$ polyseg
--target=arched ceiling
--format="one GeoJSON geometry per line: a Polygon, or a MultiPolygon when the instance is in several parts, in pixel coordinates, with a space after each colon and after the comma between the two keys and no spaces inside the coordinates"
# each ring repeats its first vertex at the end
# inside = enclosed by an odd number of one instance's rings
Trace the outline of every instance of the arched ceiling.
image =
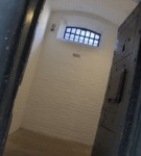
{"type": "Polygon", "coordinates": [[[64,10],[75,11],[79,11],[94,14],[102,17],[108,20],[117,25],[120,25],[132,11],[136,6],[138,4],[132,0],[48,0],[49,2],[50,7],[54,10],[64,10]]]}

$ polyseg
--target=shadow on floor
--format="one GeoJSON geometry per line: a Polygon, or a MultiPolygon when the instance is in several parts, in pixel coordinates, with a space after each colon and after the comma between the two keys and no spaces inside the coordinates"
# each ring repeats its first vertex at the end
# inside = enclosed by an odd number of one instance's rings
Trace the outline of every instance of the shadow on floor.
{"type": "Polygon", "coordinates": [[[90,154],[91,148],[88,146],[81,144],[69,141],[67,141],[51,137],[46,136],[33,132],[22,129],[19,130],[10,136],[9,137],[6,147],[5,153],[4,156],[88,156],[92,155],[90,154]]]}

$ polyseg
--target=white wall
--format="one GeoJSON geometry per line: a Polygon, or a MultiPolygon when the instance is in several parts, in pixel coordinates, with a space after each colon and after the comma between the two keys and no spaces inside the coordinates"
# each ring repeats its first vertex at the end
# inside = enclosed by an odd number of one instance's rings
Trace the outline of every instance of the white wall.
{"type": "Polygon", "coordinates": [[[49,135],[72,140],[80,142],[87,144],[92,145],[93,143],[102,106],[112,60],[117,30],[117,27],[103,19],[98,17],[85,14],[81,14],[76,12],[65,12],[58,11],[52,13],[46,35],[42,54],[39,61],[38,66],[30,92],[30,95],[27,102],[27,106],[22,127],[42,133],[49,135]],[[56,39],[57,33],[62,20],[69,25],[70,24],[89,28],[102,33],[102,40],[100,48],[91,48],[79,45],[72,44],[63,42],[56,39]],[[52,24],[56,24],[57,28],[55,32],[51,32],[50,28],[52,24]],[[76,52],[82,56],[79,58],[75,58],[71,55],[76,52]]]}
{"type": "Polygon", "coordinates": [[[43,9],[39,18],[37,27],[36,28],[35,34],[31,51],[28,62],[27,66],[23,80],[22,84],[19,88],[17,96],[15,102],[15,106],[13,110],[13,118],[11,127],[10,132],[11,133],[12,133],[21,127],[22,121],[23,120],[25,107],[27,103],[27,99],[29,94],[31,84],[34,78],[34,76],[36,69],[37,63],[39,59],[40,54],[42,50],[42,47],[44,39],[45,32],[50,13],[50,10],[46,2],[45,5],[43,9]]]}

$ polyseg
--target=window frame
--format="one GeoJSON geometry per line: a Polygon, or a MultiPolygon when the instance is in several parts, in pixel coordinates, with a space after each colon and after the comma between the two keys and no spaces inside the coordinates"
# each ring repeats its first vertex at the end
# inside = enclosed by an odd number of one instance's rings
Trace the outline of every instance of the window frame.
{"type": "Polygon", "coordinates": [[[100,46],[101,40],[101,35],[102,37],[101,33],[99,33],[90,29],[84,28],[85,27],[70,26],[66,26],[65,29],[64,33],[63,38],[65,41],[71,42],[84,45],[97,48],[100,46]],[[72,35],[74,36],[73,39],[70,39],[70,36],[72,35]],[[84,31],[86,33],[83,35],[80,33],[82,32],[84,31]],[[80,42],[80,38],[82,39],[83,37],[83,40],[84,41],[80,42]],[[67,40],[66,35],[69,34],[69,36],[67,40]],[[91,44],[90,45],[90,41],[91,39],[93,43],[91,44]],[[72,32],[72,29],[75,29],[75,32],[72,32]],[[91,37],[91,34],[94,34],[94,37],[91,37]],[[99,38],[97,40],[96,38],[96,34],[99,38]],[[85,42],[87,38],[88,40],[88,41],[86,44],[85,42]],[[77,36],[78,36],[78,40],[75,40],[77,36]],[[80,30],[80,31],[77,35],[77,31],[80,30]],[[70,32],[68,32],[68,29],[70,29],[70,32]],[[87,33],[91,33],[88,35],[87,37],[87,33]],[[98,42],[96,45],[96,41],[98,42]],[[95,41],[95,46],[94,44],[95,41]]]}

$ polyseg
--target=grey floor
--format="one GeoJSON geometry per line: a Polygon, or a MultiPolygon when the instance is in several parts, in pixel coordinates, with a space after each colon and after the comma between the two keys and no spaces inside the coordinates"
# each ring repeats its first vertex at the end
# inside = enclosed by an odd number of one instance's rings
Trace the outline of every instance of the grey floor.
{"type": "Polygon", "coordinates": [[[29,131],[22,129],[19,130],[10,136],[9,136],[4,156],[90,156],[91,154],[90,155],[91,148],[85,145],[69,141],[67,141],[51,137],[49,137],[42,135],[29,131]]]}

